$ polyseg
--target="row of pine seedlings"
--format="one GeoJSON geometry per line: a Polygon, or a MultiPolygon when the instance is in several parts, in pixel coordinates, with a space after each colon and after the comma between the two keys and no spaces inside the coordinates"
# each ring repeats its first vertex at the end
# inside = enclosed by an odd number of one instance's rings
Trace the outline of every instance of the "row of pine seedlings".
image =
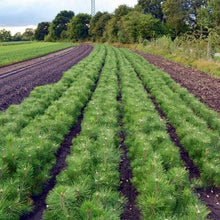
{"type": "Polygon", "coordinates": [[[123,50],[123,51],[131,62],[137,72],[141,76],[144,83],[152,93],[160,107],[164,112],[169,120],[176,130],[178,136],[183,147],[188,151],[191,158],[198,167],[199,167],[201,176],[201,182],[197,181],[197,187],[220,186],[220,119],[218,113],[209,109],[204,104],[200,102],[191,94],[185,89],[173,81],[169,75],[149,64],[141,57],[132,53],[127,50],[123,50]]]}
{"type": "Polygon", "coordinates": [[[71,154],[67,159],[67,167],[58,177],[56,187],[50,193],[47,199],[47,209],[43,215],[43,219],[63,219],[119,219],[122,211],[122,205],[125,201],[120,195],[117,189],[119,185],[119,174],[118,167],[120,159],[119,138],[118,139],[119,127],[118,123],[119,113],[119,106],[117,100],[118,91],[117,80],[117,65],[115,56],[112,47],[108,47],[105,66],[103,68],[98,85],[93,95],[91,100],[85,110],[82,125],[82,129],[80,134],[77,138],[73,140],[73,145],[71,149],[71,154]]]}
{"type": "Polygon", "coordinates": [[[36,87],[30,94],[30,96],[23,101],[20,105],[11,105],[6,112],[0,112],[0,131],[1,135],[0,140],[0,145],[4,146],[6,140],[8,140],[4,138],[9,134],[9,136],[13,135],[20,136],[20,131],[30,123],[37,116],[43,115],[47,109],[53,102],[58,100],[67,89],[71,86],[73,82],[78,80],[79,77],[81,77],[82,69],[86,68],[87,71],[94,63],[90,63],[99,52],[101,48],[99,46],[91,55],[82,61],[77,65],[65,73],[61,80],[55,84],[36,87]],[[93,64],[88,66],[89,63],[93,64]]]}
{"type": "Polygon", "coordinates": [[[129,157],[134,177],[132,182],[139,192],[137,199],[137,203],[142,213],[143,219],[179,219],[205,219],[208,213],[206,207],[200,203],[192,191],[188,177],[188,172],[185,170],[184,165],[180,158],[178,150],[171,141],[169,135],[167,134],[165,121],[161,119],[148,95],[144,89],[142,83],[137,76],[129,61],[122,54],[118,54],[120,72],[123,109],[124,114],[123,123],[126,135],[125,143],[129,150],[129,157]]]}
{"type": "Polygon", "coordinates": [[[41,192],[43,184],[47,182],[50,177],[49,173],[56,160],[55,153],[63,141],[65,136],[77,120],[83,106],[87,103],[90,96],[99,72],[102,67],[106,55],[105,47],[98,48],[94,50],[96,55],[92,54],[86,59],[65,74],[64,78],[56,84],[49,86],[38,88],[32,92],[30,98],[27,98],[20,106],[11,106],[5,113],[1,113],[0,119],[1,127],[1,137],[0,148],[2,153],[0,160],[0,215],[1,219],[19,219],[19,216],[32,209],[32,201],[30,197],[41,192]],[[79,71],[80,77],[77,76],[79,71]],[[33,104],[29,99],[34,101],[33,104]]]}

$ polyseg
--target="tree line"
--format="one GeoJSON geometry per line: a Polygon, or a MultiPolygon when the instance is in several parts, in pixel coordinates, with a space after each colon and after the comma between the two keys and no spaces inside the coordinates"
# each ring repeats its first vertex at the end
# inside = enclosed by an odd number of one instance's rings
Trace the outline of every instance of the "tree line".
{"type": "Polygon", "coordinates": [[[39,23],[37,28],[32,35],[32,39],[51,41],[67,40],[76,41],[84,41],[89,40],[103,42],[109,41],[109,42],[132,43],[141,42],[152,39],[158,38],[164,35],[169,36],[173,39],[186,33],[188,33],[207,38],[211,36],[213,38],[220,35],[220,0],[142,0],[138,0],[138,4],[133,8],[125,5],[120,5],[113,13],[103,12],[98,12],[92,17],[88,14],[82,13],[75,15],[73,11],[60,11],[52,22],[43,22],[39,23]]]}

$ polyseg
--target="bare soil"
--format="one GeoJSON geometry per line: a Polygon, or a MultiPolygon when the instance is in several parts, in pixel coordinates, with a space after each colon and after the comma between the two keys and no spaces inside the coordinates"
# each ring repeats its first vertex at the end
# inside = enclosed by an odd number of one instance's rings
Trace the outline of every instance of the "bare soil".
{"type": "MultiPolygon", "coordinates": [[[[123,130],[123,122],[122,124],[123,116],[121,112],[119,119],[119,125],[121,129],[120,137],[121,141],[120,144],[120,148],[122,151],[121,160],[119,165],[120,181],[120,185],[118,189],[127,200],[127,202],[124,207],[123,213],[120,217],[121,220],[137,220],[141,219],[141,213],[137,206],[136,201],[138,194],[138,192],[136,188],[132,185],[131,181],[133,177],[132,169],[131,168],[130,161],[128,157],[128,149],[125,143],[125,134],[123,130]]],[[[122,109],[122,97],[121,90],[118,95],[117,99],[122,109]]],[[[118,86],[120,89],[120,79],[118,75],[118,86]]]]}
{"type": "Polygon", "coordinates": [[[61,51],[39,58],[34,59],[17,64],[12,65],[0,68],[0,77],[2,77],[5,77],[0,79],[0,111],[5,110],[12,104],[20,104],[24,98],[29,96],[30,92],[37,86],[45,85],[54,83],[60,80],[63,75],[63,73],[88,55],[93,49],[93,47],[89,45],[80,45],[80,46],[61,51]],[[4,76],[5,73],[12,73],[12,75],[4,76]]]}
{"type": "Polygon", "coordinates": [[[211,188],[207,189],[199,188],[200,189],[196,189],[197,194],[199,198],[203,201],[210,210],[211,212],[208,217],[209,217],[209,219],[219,220],[220,218],[220,188],[211,188]]]}
{"type": "Polygon", "coordinates": [[[162,57],[157,55],[147,54],[144,53],[139,51],[134,51],[144,57],[148,62],[152,64],[166,72],[170,74],[171,77],[178,83],[182,86],[188,89],[188,91],[192,93],[202,102],[206,104],[212,109],[216,111],[220,112],[220,79],[214,78],[200,71],[194,70],[194,69],[190,67],[186,67],[181,64],[170,61],[165,58],[162,57]]]}

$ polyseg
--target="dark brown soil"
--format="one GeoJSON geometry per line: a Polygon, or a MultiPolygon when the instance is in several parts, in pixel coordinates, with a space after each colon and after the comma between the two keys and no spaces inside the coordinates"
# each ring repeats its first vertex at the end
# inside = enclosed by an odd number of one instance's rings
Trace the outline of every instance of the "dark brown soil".
{"type": "MultiPolygon", "coordinates": [[[[167,127],[167,131],[169,135],[172,142],[178,147],[180,152],[180,156],[183,161],[185,165],[185,169],[189,171],[189,179],[196,178],[200,178],[200,172],[198,168],[191,159],[188,153],[180,143],[180,141],[177,135],[175,128],[169,122],[164,112],[163,111],[158,105],[155,98],[144,84],[141,77],[138,73],[136,73],[138,77],[141,81],[144,87],[145,91],[149,94],[151,99],[154,104],[155,108],[158,112],[161,118],[165,120],[166,122],[167,127]]],[[[214,188],[208,189],[201,188],[199,189],[195,189],[196,193],[197,192],[200,199],[209,209],[210,213],[208,217],[211,219],[218,220],[220,219],[220,188],[212,187],[214,188]]]]}
{"type": "MultiPolygon", "coordinates": [[[[121,160],[119,165],[120,181],[120,185],[118,189],[125,197],[127,199],[127,203],[125,205],[124,210],[121,216],[121,220],[137,220],[141,219],[141,214],[139,209],[137,208],[136,203],[136,199],[138,195],[138,192],[136,188],[132,185],[131,181],[133,177],[132,170],[130,164],[130,160],[129,160],[127,155],[128,153],[128,149],[126,145],[125,144],[125,135],[123,131],[121,131],[120,136],[121,141],[120,146],[121,151],[122,149],[122,153],[121,160]]],[[[122,101],[121,90],[118,95],[117,100],[120,104],[122,107],[122,101]]],[[[123,124],[122,122],[123,116],[121,113],[119,120],[119,125],[123,130],[123,124]]],[[[118,85],[120,89],[120,79],[118,76],[118,85]]]]}
{"type": "Polygon", "coordinates": [[[211,211],[211,214],[210,212],[209,217],[210,219],[219,220],[220,218],[220,188],[211,188],[207,189],[199,188],[200,189],[196,189],[197,194],[201,201],[203,201],[206,205],[211,211]]]}
{"type": "Polygon", "coordinates": [[[67,156],[71,153],[72,140],[78,136],[80,134],[81,130],[81,122],[82,124],[85,109],[90,101],[91,101],[92,96],[96,89],[104,64],[103,62],[103,65],[99,72],[98,76],[96,80],[90,96],[87,102],[81,110],[81,113],[78,118],[76,124],[73,125],[69,132],[66,136],[63,142],[60,147],[57,151],[55,157],[56,155],[56,163],[52,169],[51,168],[50,175],[51,177],[48,182],[43,188],[43,192],[40,195],[32,197],[32,199],[34,203],[34,208],[33,212],[21,216],[20,220],[41,220],[43,216],[43,212],[45,211],[46,207],[46,199],[50,191],[55,187],[56,183],[56,178],[60,173],[67,165],[65,161],[67,156]]]}
{"type": "MultiPolygon", "coordinates": [[[[34,63],[28,63],[31,61],[25,61],[27,65],[26,67],[24,66],[12,70],[12,65],[7,67],[3,67],[5,72],[0,75],[0,110],[5,110],[12,104],[20,104],[24,98],[29,96],[30,92],[37,86],[49,84],[59,81],[63,74],[63,72],[67,70],[84,58],[93,50],[93,47],[89,45],[79,45],[81,46],[72,48],[67,51],[60,52],[53,57],[47,55],[46,58],[40,61],[38,60],[34,63]],[[4,73],[13,74],[4,77],[4,73]]],[[[16,67],[19,64],[15,64],[16,67]]],[[[0,71],[1,72],[2,67],[0,71]]]]}
{"type": "Polygon", "coordinates": [[[134,51],[136,52],[142,56],[149,62],[159,68],[170,74],[171,77],[178,83],[184,87],[188,89],[189,92],[193,93],[196,97],[200,99],[200,101],[208,105],[210,108],[220,112],[220,79],[214,78],[200,71],[194,70],[194,69],[190,67],[186,67],[181,64],[170,61],[162,57],[157,55],[147,54],[144,53],[139,51],[134,51]]]}

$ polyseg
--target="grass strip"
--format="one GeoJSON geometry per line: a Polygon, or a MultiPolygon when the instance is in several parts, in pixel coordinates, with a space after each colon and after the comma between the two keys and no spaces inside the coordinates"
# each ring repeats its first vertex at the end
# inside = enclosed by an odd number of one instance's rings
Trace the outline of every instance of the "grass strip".
{"type": "Polygon", "coordinates": [[[0,66],[8,65],[14,63],[18,62],[37,57],[41,56],[57,51],[71,47],[76,45],[77,44],[69,43],[64,43],[38,42],[33,42],[35,43],[25,44],[12,45],[4,46],[0,46],[0,66]]]}

